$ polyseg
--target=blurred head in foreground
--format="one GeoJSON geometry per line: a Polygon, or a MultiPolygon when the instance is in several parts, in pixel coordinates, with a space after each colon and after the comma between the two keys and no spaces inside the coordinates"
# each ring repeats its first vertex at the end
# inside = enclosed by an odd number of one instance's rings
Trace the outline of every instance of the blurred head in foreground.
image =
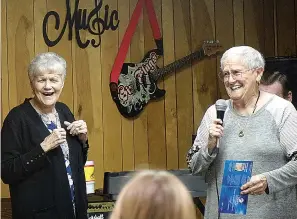
{"type": "Polygon", "coordinates": [[[196,219],[196,214],[195,207],[192,198],[183,183],[174,175],[165,171],[150,171],[146,170],[138,173],[124,186],[120,194],[110,219],[196,219]]]}

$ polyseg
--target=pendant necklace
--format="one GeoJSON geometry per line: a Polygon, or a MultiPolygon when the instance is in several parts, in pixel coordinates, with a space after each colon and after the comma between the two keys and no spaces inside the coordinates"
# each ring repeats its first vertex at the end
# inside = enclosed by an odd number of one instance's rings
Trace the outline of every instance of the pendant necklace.
{"type": "Polygon", "coordinates": [[[250,119],[250,118],[254,113],[257,107],[257,105],[260,95],[260,91],[259,91],[257,99],[255,103],[254,108],[252,113],[249,117],[247,122],[243,129],[242,128],[238,135],[239,137],[243,137],[244,135],[244,130],[246,127],[250,119]]]}

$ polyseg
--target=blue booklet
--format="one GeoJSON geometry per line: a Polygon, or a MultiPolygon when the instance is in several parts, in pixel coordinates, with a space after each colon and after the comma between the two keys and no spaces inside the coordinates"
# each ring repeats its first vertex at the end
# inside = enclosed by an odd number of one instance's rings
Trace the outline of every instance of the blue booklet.
{"type": "Polygon", "coordinates": [[[245,215],[247,211],[248,195],[240,195],[241,190],[240,187],[251,179],[253,162],[251,161],[229,160],[225,161],[223,178],[219,204],[219,213],[240,214],[245,215]]]}

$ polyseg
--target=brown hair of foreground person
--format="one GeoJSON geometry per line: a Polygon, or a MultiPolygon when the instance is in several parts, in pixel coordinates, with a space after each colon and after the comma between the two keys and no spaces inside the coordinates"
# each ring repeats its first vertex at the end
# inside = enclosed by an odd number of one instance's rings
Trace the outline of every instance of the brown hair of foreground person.
{"type": "Polygon", "coordinates": [[[196,219],[196,213],[193,201],[187,189],[181,181],[174,175],[165,171],[152,171],[146,170],[138,173],[125,185],[120,193],[111,216],[110,219],[196,219]]]}

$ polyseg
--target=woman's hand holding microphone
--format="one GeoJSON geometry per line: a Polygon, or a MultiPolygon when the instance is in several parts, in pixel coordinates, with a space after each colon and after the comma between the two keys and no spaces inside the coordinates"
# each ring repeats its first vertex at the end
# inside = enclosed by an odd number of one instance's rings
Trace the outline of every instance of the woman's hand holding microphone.
{"type": "Polygon", "coordinates": [[[208,147],[209,151],[212,151],[217,145],[217,143],[218,139],[222,137],[224,128],[222,127],[223,123],[221,119],[215,119],[211,125],[210,124],[209,130],[208,147]]]}

